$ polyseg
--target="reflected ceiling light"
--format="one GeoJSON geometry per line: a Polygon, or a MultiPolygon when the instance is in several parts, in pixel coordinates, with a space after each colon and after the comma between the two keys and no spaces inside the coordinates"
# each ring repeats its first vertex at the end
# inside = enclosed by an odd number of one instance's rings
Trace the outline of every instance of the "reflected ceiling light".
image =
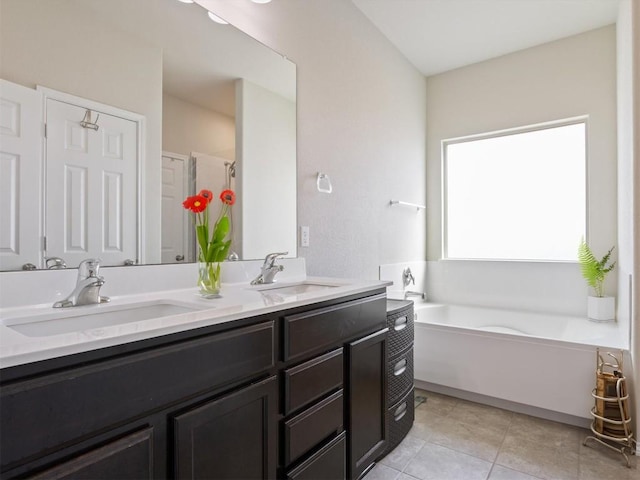
{"type": "Polygon", "coordinates": [[[224,25],[228,24],[228,22],[218,16],[214,14],[210,11],[208,11],[208,15],[211,20],[217,23],[224,25]]]}
{"type": "Polygon", "coordinates": [[[271,0],[251,0],[255,3],[264,4],[271,2],[271,0]]]}

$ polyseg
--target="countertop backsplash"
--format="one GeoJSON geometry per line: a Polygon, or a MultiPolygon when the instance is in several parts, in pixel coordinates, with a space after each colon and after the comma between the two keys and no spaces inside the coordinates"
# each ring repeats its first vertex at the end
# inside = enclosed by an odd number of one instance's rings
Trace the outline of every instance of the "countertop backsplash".
{"type": "MultiPolygon", "coordinates": [[[[101,290],[101,295],[112,296],[147,293],[185,288],[196,288],[197,276],[197,264],[174,264],[139,266],[105,267],[98,273],[105,278],[105,283],[101,290]]],[[[77,268],[59,270],[43,270],[20,272],[0,272],[0,308],[6,308],[51,303],[64,298],[71,293],[76,284],[77,268]]],[[[253,260],[249,261],[224,262],[222,272],[222,282],[230,284],[247,283],[259,274],[262,260],[253,260]]],[[[284,258],[277,261],[286,268],[277,276],[277,281],[299,281],[307,277],[304,258],[284,258]]]]}

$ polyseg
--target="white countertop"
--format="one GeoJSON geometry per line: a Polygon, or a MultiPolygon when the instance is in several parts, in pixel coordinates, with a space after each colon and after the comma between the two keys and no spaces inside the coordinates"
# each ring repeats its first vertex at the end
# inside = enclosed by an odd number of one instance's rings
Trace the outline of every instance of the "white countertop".
{"type": "Polygon", "coordinates": [[[0,368],[4,368],[127,343],[269,313],[335,299],[387,286],[391,282],[354,280],[318,277],[305,277],[304,283],[329,285],[333,287],[300,294],[280,295],[275,289],[270,292],[269,288],[300,284],[300,279],[294,282],[283,281],[276,284],[253,287],[246,283],[238,284],[222,284],[221,298],[205,299],[199,296],[196,287],[125,295],[112,296],[110,303],[53,310],[51,303],[0,308],[0,368]],[[137,304],[152,304],[161,302],[167,302],[191,308],[187,312],[149,319],[45,336],[30,336],[19,332],[10,325],[29,322],[35,317],[72,317],[127,308],[137,304]]]}

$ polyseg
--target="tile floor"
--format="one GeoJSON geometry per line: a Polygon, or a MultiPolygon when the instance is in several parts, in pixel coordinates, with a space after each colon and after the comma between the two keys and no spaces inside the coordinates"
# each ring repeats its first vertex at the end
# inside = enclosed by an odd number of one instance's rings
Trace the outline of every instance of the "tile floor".
{"type": "Polygon", "coordinates": [[[588,448],[581,443],[588,434],[588,430],[562,424],[417,389],[416,395],[427,396],[427,401],[416,408],[414,426],[402,443],[386,456],[366,475],[365,480],[530,480],[542,479],[573,480],[640,480],[637,457],[632,457],[632,468],[626,468],[622,456],[591,441],[588,448]]]}

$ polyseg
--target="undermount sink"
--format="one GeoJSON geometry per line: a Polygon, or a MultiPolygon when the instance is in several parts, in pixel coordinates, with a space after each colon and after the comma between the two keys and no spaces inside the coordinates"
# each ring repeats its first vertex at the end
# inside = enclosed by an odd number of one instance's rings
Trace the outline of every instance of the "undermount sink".
{"type": "Polygon", "coordinates": [[[259,292],[278,294],[284,296],[292,296],[334,288],[340,285],[313,283],[302,282],[304,283],[292,284],[280,286],[277,285],[273,286],[266,286],[259,288],[259,292]]]}
{"type": "Polygon", "coordinates": [[[3,319],[2,324],[26,336],[33,337],[42,337],[107,327],[185,313],[199,310],[199,308],[175,302],[165,301],[130,304],[125,306],[97,306],[75,307],[71,310],[66,311],[3,319]]]}

